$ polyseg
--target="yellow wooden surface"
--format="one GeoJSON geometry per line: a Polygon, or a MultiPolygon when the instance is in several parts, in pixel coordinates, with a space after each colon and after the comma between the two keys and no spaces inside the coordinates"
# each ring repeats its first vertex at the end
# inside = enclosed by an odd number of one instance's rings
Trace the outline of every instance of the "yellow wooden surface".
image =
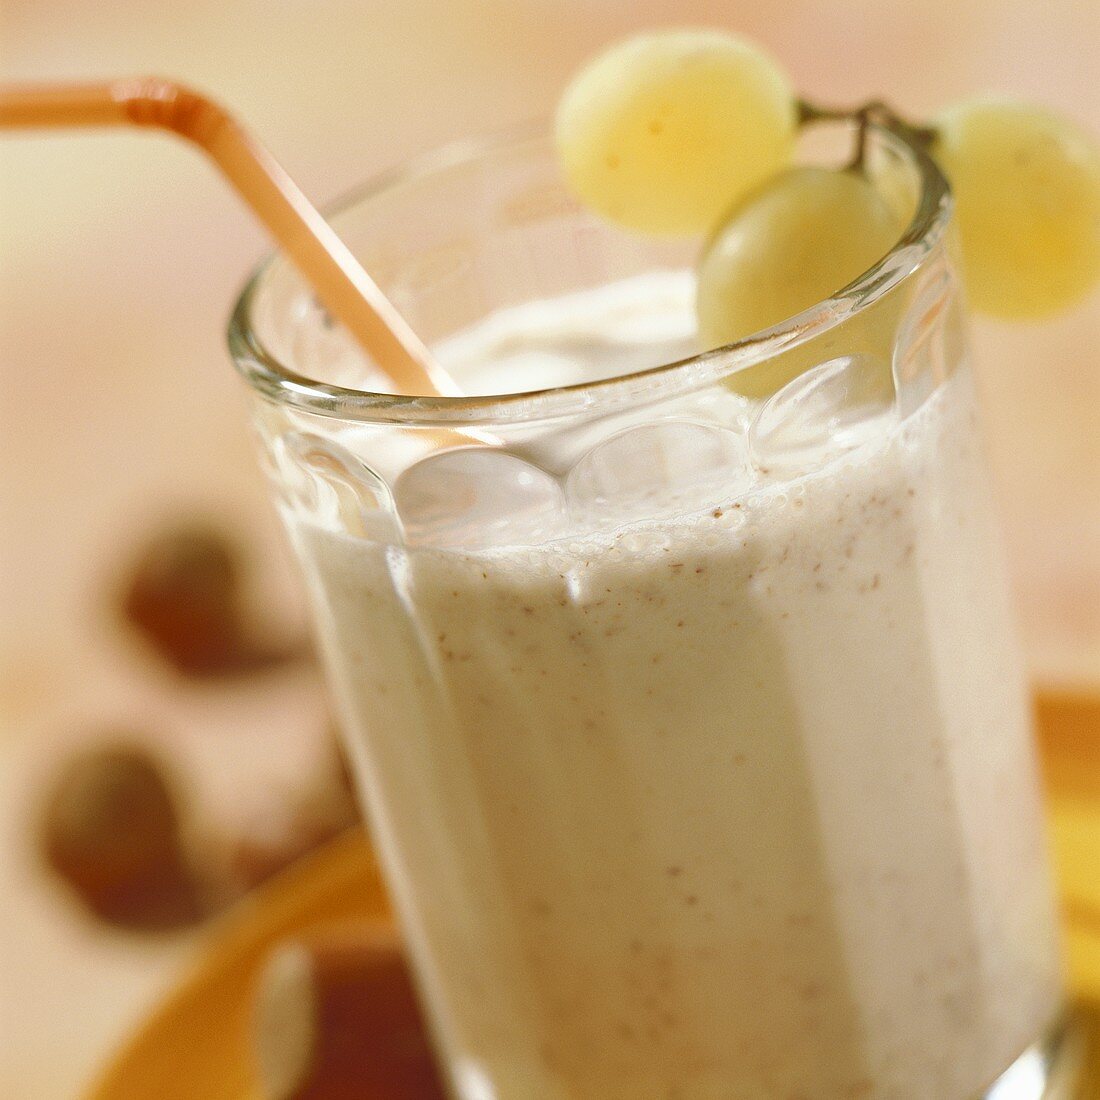
{"type": "MultiPolygon", "coordinates": [[[[225,923],[201,963],[117,1057],[90,1093],[90,1100],[258,1100],[247,1044],[251,989],[257,967],[270,946],[293,931],[319,920],[380,916],[388,909],[375,862],[363,835],[354,831],[296,866],[249,899],[225,923]]],[[[1038,697],[1038,719],[1057,872],[1066,916],[1068,959],[1073,990],[1086,1015],[1093,1046],[1089,1083],[1080,1100],[1100,1099],[1100,695],[1046,694],[1038,697]]]]}

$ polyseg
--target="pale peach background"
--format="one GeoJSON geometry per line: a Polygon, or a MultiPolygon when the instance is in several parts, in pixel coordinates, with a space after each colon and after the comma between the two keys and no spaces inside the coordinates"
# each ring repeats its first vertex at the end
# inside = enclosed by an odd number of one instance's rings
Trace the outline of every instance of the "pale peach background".
{"type": "MultiPolygon", "coordinates": [[[[100,933],[77,919],[31,862],[25,826],[50,759],[105,723],[138,723],[169,742],[213,813],[224,818],[262,816],[313,751],[323,706],[310,674],[219,692],[179,686],[103,628],[103,591],[137,531],[181,508],[212,512],[252,531],[263,551],[262,581],[297,614],[296,590],[251,451],[242,393],[222,347],[225,318],[235,291],[267,243],[206,164],[170,139],[106,134],[5,140],[0,149],[0,410],[2,414],[0,686],[0,1096],[70,1097],[195,950],[195,936],[146,940],[100,933]]],[[[187,0],[2,0],[0,46],[3,79],[79,78],[153,70],[184,77],[233,103],[314,198],[328,200],[370,172],[443,140],[549,112],[566,75],[597,46],[632,29],[674,19],[735,27],[768,45],[817,99],[847,103],[882,93],[916,116],[974,90],[1007,89],[1061,106],[1100,133],[1100,5],[1094,0],[763,0],[728,2],[633,0],[187,0]]],[[[1042,680],[1100,681],[1100,294],[1071,316],[1035,329],[978,324],[974,341],[1031,668],[1042,680]]]]}

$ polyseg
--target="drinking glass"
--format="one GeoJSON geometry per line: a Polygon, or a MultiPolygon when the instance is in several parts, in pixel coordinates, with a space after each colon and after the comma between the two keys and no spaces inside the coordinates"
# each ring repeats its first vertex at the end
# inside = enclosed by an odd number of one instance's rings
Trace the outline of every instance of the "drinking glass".
{"type": "MultiPolygon", "coordinates": [[[[245,380],[273,491],[304,573],[326,669],[360,790],[450,1088],[462,1100],[772,1097],[1037,1100],[1070,1088],[1061,961],[1025,691],[969,376],[947,184],[925,153],[888,129],[869,128],[863,168],[909,223],[897,246],[857,282],[778,327],[705,354],[694,337],[692,271],[697,245],[635,237],[597,220],[564,189],[549,140],[536,131],[448,150],[363,188],[334,214],[336,229],[469,396],[396,397],[282,257],[268,262],[247,286],[231,322],[230,349],[245,380]]],[[[807,156],[835,163],[853,139],[849,123],[816,128],[807,156]]]]}

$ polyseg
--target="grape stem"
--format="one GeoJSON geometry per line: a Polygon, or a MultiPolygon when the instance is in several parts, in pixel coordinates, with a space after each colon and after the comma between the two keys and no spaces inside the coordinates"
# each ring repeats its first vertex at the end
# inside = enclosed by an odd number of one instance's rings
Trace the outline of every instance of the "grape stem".
{"type": "Polygon", "coordinates": [[[800,99],[798,103],[798,123],[800,127],[826,121],[851,121],[858,125],[852,158],[846,168],[852,171],[863,171],[866,152],[866,134],[869,126],[874,125],[890,131],[909,143],[926,148],[935,140],[936,132],[934,128],[915,124],[903,118],[885,101],[873,100],[854,108],[834,108],[824,106],[800,99]]]}

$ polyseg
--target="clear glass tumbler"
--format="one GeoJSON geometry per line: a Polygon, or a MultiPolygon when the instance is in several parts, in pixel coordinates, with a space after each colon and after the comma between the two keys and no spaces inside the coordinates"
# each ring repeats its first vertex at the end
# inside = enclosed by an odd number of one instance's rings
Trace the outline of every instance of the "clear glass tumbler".
{"type": "MultiPolygon", "coordinates": [[[[950,245],[950,194],[932,161],[891,132],[871,128],[866,170],[913,218],[896,249],[840,294],[750,341],[698,355],[692,327],[692,246],[629,237],[581,210],[563,188],[548,140],[538,134],[448,151],[359,192],[334,217],[339,231],[470,397],[394,397],[282,258],[269,262],[248,285],[231,323],[231,351],[254,392],[254,413],[275,492],[308,584],[324,659],[367,811],[452,1091],[463,1100],[638,1100],[644,1098],[1022,1100],[1055,1095],[1064,991],[1027,702],[981,449],[950,245]],[[755,392],[802,370],[767,400],[755,392]]],[[[815,155],[828,158],[852,139],[845,125],[817,133],[815,155]]]]}

